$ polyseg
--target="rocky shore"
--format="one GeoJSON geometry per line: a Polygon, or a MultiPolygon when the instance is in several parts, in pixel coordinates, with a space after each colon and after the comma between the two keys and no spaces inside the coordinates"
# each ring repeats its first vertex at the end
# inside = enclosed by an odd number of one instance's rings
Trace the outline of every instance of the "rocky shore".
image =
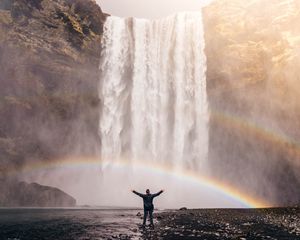
{"type": "Polygon", "coordinates": [[[117,239],[130,240],[191,240],[195,239],[218,240],[296,240],[300,239],[300,208],[282,208],[278,209],[208,209],[171,211],[155,212],[155,228],[141,226],[142,221],[141,216],[137,216],[138,210],[121,210],[75,209],[0,209],[0,239],[15,239],[30,240],[47,239],[67,240],[71,239],[82,240],[92,239],[111,240],[117,239]]]}
{"type": "Polygon", "coordinates": [[[241,240],[252,239],[284,239],[295,240],[300,238],[300,208],[279,208],[277,209],[211,209],[189,210],[184,210],[165,212],[157,214],[158,222],[154,230],[145,229],[142,233],[144,239],[199,239],[215,240],[228,239],[237,239],[241,240]]]}

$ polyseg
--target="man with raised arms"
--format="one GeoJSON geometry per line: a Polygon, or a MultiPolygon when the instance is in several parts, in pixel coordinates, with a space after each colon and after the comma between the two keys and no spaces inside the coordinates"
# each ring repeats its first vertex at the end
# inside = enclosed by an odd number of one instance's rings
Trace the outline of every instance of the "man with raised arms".
{"type": "Polygon", "coordinates": [[[150,221],[150,225],[153,226],[154,226],[153,221],[153,212],[154,210],[153,199],[158,196],[162,193],[163,193],[163,190],[162,190],[155,194],[151,194],[149,189],[147,189],[146,192],[146,194],[142,194],[137,192],[134,190],[131,191],[142,198],[143,198],[144,208],[144,212],[143,225],[145,227],[148,214],[149,214],[150,221]]]}

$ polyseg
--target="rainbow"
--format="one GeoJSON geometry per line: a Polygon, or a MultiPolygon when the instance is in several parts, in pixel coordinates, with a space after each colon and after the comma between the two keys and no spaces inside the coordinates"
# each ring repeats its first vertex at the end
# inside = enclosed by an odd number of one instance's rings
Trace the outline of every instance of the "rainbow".
{"type": "Polygon", "coordinates": [[[166,174],[171,175],[178,179],[182,181],[190,181],[199,185],[199,187],[206,187],[215,191],[231,199],[240,203],[244,206],[248,208],[259,208],[268,207],[271,205],[265,201],[249,196],[234,188],[219,181],[212,179],[208,177],[199,175],[192,171],[186,170],[177,170],[173,168],[166,166],[151,163],[151,164],[140,162],[133,162],[128,160],[108,161],[101,161],[97,158],[89,158],[85,157],[83,158],[70,158],[46,162],[44,163],[39,162],[30,164],[26,166],[21,170],[13,170],[9,171],[9,174],[17,174],[21,172],[23,173],[35,171],[59,168],[77,167],[92,166],[98,167],[107,165],[122,168],[130,168],[134,167],[136,169],[153,172],[159,174],[166,174]]]}
{"type": "Polygon", "coordinates": [[[235,129],[246,136],[256,138],[254,139],[259,139],[272,145],[276,146],[276,148],[282,151],[287,155],[288,155],[290,159],[295,159],[300,157],[300,143],[293,139],[288,136],[283,135],[276,132],[266,127],[262,126],[257,123],[241,117],[228,113],[214,110],[210,112],[210,120],[226,128],[231,129],[235,129]]]}

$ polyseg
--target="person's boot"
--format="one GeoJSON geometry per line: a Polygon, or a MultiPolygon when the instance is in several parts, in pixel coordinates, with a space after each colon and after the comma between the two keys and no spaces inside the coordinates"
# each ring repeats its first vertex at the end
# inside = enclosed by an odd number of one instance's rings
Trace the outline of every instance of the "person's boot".
{"type": "Polygon", "coordinates": [[[151,217],[150,224],[150,226],[153,230],[154,226],[153,219],[151,217]]]}

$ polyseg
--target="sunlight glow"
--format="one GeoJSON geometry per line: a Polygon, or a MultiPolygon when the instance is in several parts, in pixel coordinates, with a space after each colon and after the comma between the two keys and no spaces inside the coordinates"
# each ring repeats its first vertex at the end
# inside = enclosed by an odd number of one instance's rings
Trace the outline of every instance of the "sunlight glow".
{"type": "Polygon", "coordinates": [[[104,12],[114,16],[125,17],[150,18],[149,19],[161,18],[178,12],[189,11],[200,11],[201,7],[205,6],[214,0],[162,0],[164,1],[158,0],[121,0],[123,1],[117,0],[97,0],[97,2],[101,7],[104,12]]]}

